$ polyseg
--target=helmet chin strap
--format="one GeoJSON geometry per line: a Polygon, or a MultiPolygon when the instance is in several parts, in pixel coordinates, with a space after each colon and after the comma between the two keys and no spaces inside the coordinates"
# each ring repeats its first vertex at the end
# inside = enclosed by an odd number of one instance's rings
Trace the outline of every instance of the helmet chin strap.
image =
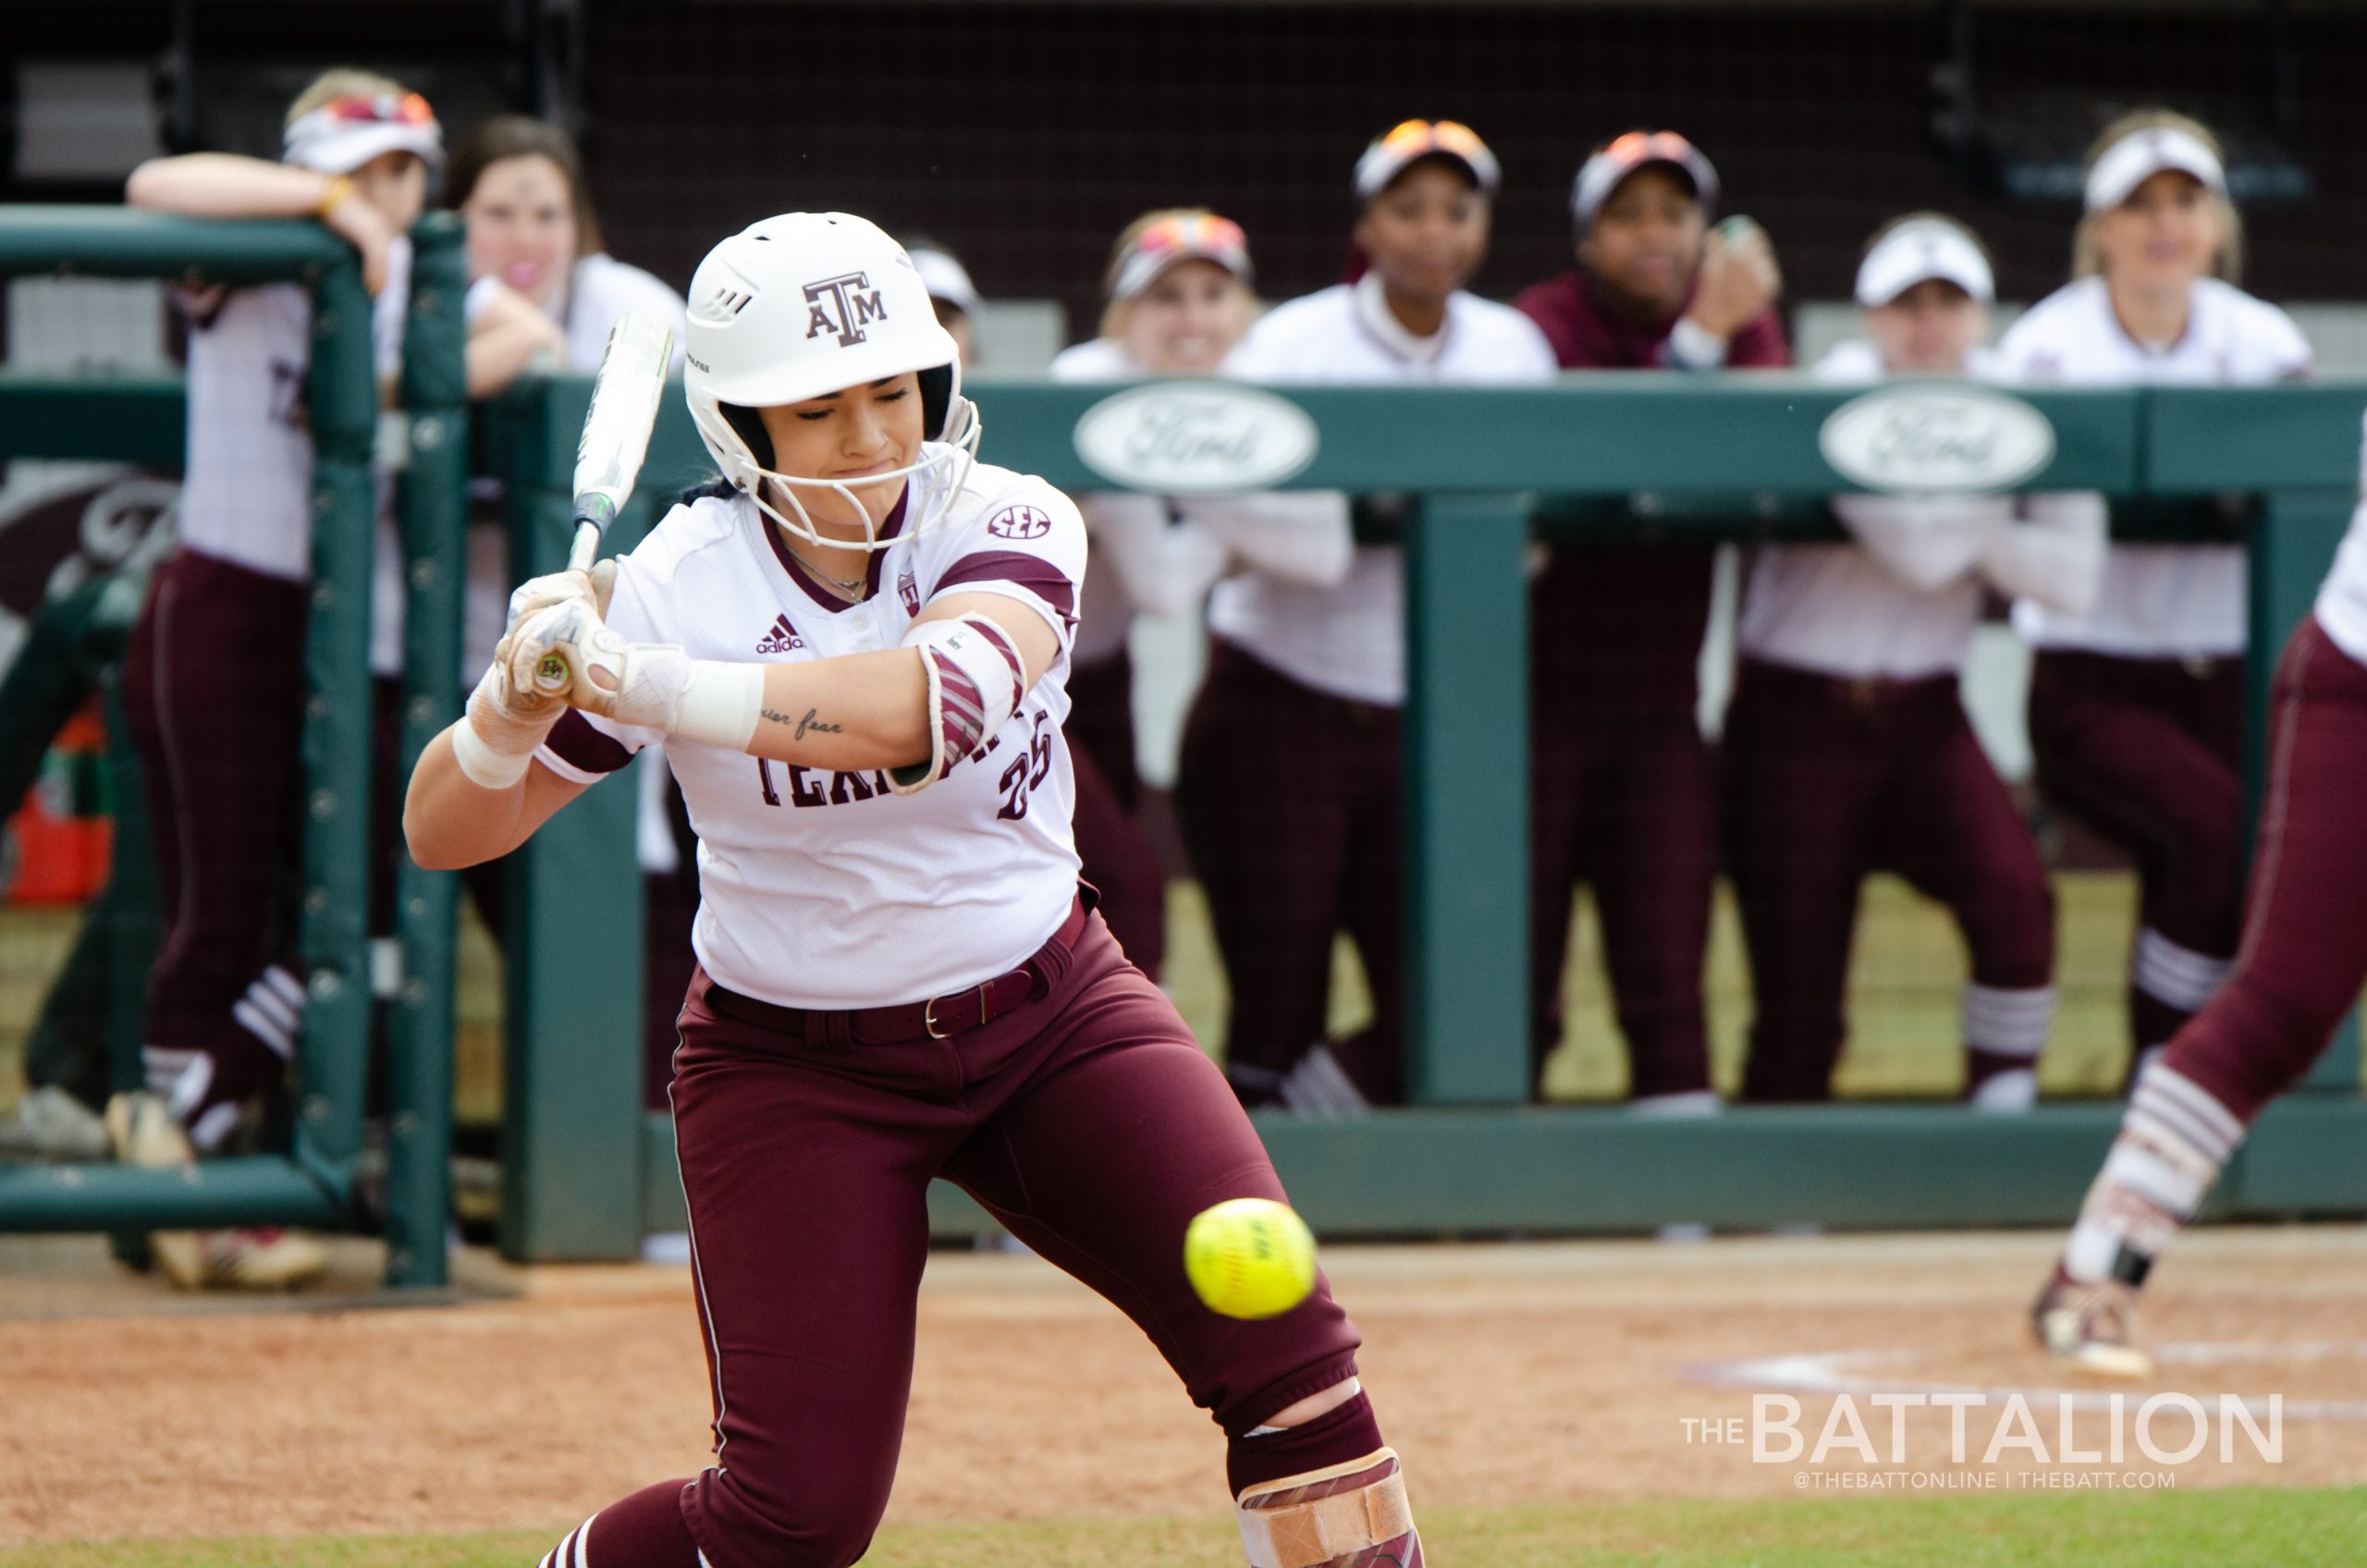
{"type": "Polygon", "coordinates": [[[974,403],[957,396],[940,442],[923,442],[922,456],[913,463],[882,474],[863,476],[857,483],[784,474],[749,460],[748,467],[755,481],[746,486],[758,508],[792,535],[819,548],[859,549],[867,553],[886,549],[895,540],[879,536],[878,524],[855,493],[902,478],[909,492],[919,491],[908,499],[906,533],[916,534],[937,521],[958,494],[975,459],[983,426],[974,403]],[[838,497],[863,524],[865,535],[860,541],[822,533],[801,497],[800,489],[826,493],[838,497]],[[773,504],[768,495],[778,495],[791,508],[786,513],[773,504]],[[940,470],[950,483],[936,484],[940,470]]]}

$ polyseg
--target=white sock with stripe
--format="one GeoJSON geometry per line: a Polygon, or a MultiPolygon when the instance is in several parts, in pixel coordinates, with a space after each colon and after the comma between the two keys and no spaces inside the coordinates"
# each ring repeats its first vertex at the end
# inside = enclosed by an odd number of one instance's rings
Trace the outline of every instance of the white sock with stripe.
{"type": "Polygon", "coordinates": [[[2138,1286],[2183,1226],[2195,1214],[2246,1132],[2243,1122],[2193,1081],[2157,1061],[2140,1072],[2119,1134],[2085,1200],[2064,1255],[2063,1270],[2078,1283],[2097,1283],[2111,1278],[2138,1286]]]}
{"type": "Polygon", "coordinates": [[[1967,1097],[1975,1109],[2004,1112],[2027,1111],[2035,1104],[2037,1094],[2036,1066],[2049,1038],[2057,998],[2053,986],[2005,988],[1975,984],[1967,984],[1962,996],[1962,1033],[1969,1056],[1967,1097]]]}

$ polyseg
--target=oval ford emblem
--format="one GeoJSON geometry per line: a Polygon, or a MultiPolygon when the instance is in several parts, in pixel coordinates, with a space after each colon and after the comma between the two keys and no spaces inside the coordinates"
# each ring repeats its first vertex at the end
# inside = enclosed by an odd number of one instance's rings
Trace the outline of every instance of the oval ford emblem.
{"type": "Polygon", "coordinates": [[[1907,495],[2001,491],[2013,488],[2042,472],[2054,455],[2055,442],[2051,423],[2035,409],[2012,396],[1975,386],[1929,383],[1884,387],[1856,398],[1835,410],[1822,424],[1819,447],[1826,461],[1842,475],[1873,491],[1907,495]]]}
{"type": "Polygon", "coordinates": [[[1097,472],[1126,487],[1161,495],[1215,495],[1269,487],[1297,474],[1313,460],[1320,439],[1315,423],[1295,403],[1264,391],[1223,382],[1166,382],[1139,386],[1101,400],[1087,410],[1075,426],[1073,444],[1080,458],[1097,472]]]}

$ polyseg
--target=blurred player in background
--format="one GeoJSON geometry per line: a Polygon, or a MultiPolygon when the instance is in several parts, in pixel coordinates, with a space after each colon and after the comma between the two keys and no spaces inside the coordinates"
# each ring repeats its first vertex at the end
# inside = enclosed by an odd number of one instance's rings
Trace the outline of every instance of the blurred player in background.
{"type": "MultiPolygon", "coordinates": [[[[1165,945],[1165,884],[1154,848],[1135,819],[1140,802],[1128,633],[1136,613],[1170,616],[1198,610],[1212,584],[1232,570],[1252,570],[1319,588],[1337,582],[1349,567],[1353,547],[1344,508],[1337,496],[1277,495],[1176,500],[1127,492],[1103,492],[1078,497],[1097,568],[1085,587],[1069,683],[1072,709],[1066,723],[1078,785],[1073,827],[1085,876],[1103,893],[1102,913],[1132,961],[1158,979],[1165,945]]],[[[1105,280],[1106,305],[1098,337],[1063,351],[1049,367],[1055,381],[1106,382],[1213,374],[1257,316],[1246,237],[1236,224],[1201,209],[1162,209],[1139,216],[1118,236],[1105,280]]]]}
{"type": "Polygon", "coordinates": [[[908,247],[914,266],[927,289],[938,321],[956,342],[965,365],[975,365],[975,323],[982,300],[967,270],[949,246],[926,237],[913,239],[908,247]]]}
{"type": "MultiPolygon", "coordinates": [[[[1886,866],[1950,910],[1970,951],[1972,977],[1961,1004],[1968,1100],[1983,1109],[2019,1110],[2030,1106],[2054,1007],[2054,896],[2030,829],[1974,736],[1958,687],[1988,589],[2076,615],[2091,602],[2103,564],[2106,519],[2096,496],[1846,496],[1832,500],[1851,544],[1762,545],[1755,554],[1739,613],[1738,669],[1722,749],[1727,855],[1748,945],[1755,1007],[1742,1098],[1753,1102],[1823,1100],[1846,1035],[1845,993],[1860,885],[1869,871],[1886,866]]],[[[1815,369],[1826,383],[1868,384],[1885,377],[1982,375],[1993,284],[1986,252],[1968,229],[1937,214],[1915,214],[1889,224],[1871,239],[1855,284],[1867,337],[1837,346],[1815,369]]]]}
{"type": "MultiPolygon", "coordinates": [[[[526,372],[595,374],[613,325],[629,310],[672,324],[678,372],[686,319],[681,297],[656,276],[607,254],[578,149],[565,131],[540,119],[505,114],[481,123],[455,146],[442,198],[465,219],[470,273],[468,378],[472,398],[492,398],[526,372]]],[[[691,977],[690,925],[696,900],[695,875],[687,863],[691,837],[660,747],[638,773],[637,852],[644,886],[644,1103],[660,1109],[673,1043],[673,1003],[691,977]]],[[[472,481],[462,654],[470,680],[488,663],[507,621],[509,529],[497,480],[472,481]]],[[[505,872],[490,864],[472,869],[464,880],[495,940],[504,939],[505,872]]],[[[384,754],[389,768],[399,760],[391,745],[384,754]]]]}
{"type": "Polygon", "coordinates": [[[684,1004],[672,1100],[713,1390],[717,1464],[696,1477],[652,1486],[595,1514],[546,1558],[546,1568],[840,1568],[862,1558],[889,1497],[902,1432],[932,1178],[961,1183],[1018,1238],[1125,1309],[1228,1435],[1228,1480],[1255,1562],[1307,1568],[1422,1562],[1400,1475],[1355,1377],[1356,1333],[1326,1291],[1266,1321],[1221,1319],[1198,1304],[1184,1275],[1183,1236],[1192,1216],[1221,1197],[1282,1194],[1251,1124],[1167,998],[1122,954],[1076,878],[1063,687],[1087,545],[1076,508],[1043,481],[975,462],[976,410],[961,396],[959,358],[905,252],[870,223],[842,213],[772,217],[717,246],[693,277],[685,397],[725,479],[678,508],[623,561],[527,583],[499,658],[414,773],[405,827],[423,864],[457,865],[508,852],[597,778],[668,736],[701,842],[700,972],[684,1004]],[[570,710],[532,683],[545,655],[566,661],[570,710]]]}
{"type": "MultiPolygon", "coordinates": [[[[1563,984],[1576,888],[1582,880],[1593,888],[1617,1016],[1630,1053],[1630,1094],[1638,1106],[1677,1114],[1714,1109],[1701,983],[1716,861],[1715,773],[1697,719],[1699,661],[1710,614],[1714,550],[1662,543],[1635,547],[1558,545],[1533,587],[1531,607],[1533,878],[1531,972],[1534,1066],[1539,1074],[1563,1036],[1563,984]]],[[[1572,189],[1577,268],[1524,291],[1514,302],[1541,326],[1563,369],[1769,368],[1789,364],[1789,350],[1773,308],[1781,281],[1766,234],[1744,219],[1710,230],[1721,190],[1715,168],[1676,132],[1633,130],[1600,147],[1583,163],[1572,189]]]]}
{"type": "MultiPolygon", "coordinates": [[[[2037,650],[2028,718],[2039,781],[2047,797],[2128,851],[2139,864],[2141,896],[2131,968],[2132,1077],[2224,980],[2236,948],[2241,894],[2239,736],[2247,615],[2242,545],[2114,544],[2095,604],[2084,614],[2065,614],[2030,602],[2016,606],[2016,625],[2037,650]]],[[[2072,282],[2036,305],[2006,333],[1999,351],[2005,378],[2040,385],[2257,384],[2310,376],[2312,349],[2286,312],[2237,288],[2242,238],[2214,138],[2198,122],[2162,111],[2140,111],[2110,126],[2090,151],[2072,282]]]]}
{"type": "MultiPolygon", "coordinates": [[[[303,421],[312,302],[293,283],[181,293],[189,322],[187,463],[178,551],[157,570],[127,655],[124,694],[145,782],[163,895],[165,942],[149,985],[145,1058],[150,1094],[120,1097],[108,1109],[118,1154],[141,1165],[175,1165],[229,1143],[262,1093],[280,1083],[300,1027],[306,991],[292,949],[311,530],[312,449],[303,421]]],[[[374,299],[373,333],[382,386],[397,374],[409,291],[409,227],[423,209],[428,171],[443,158],[438,125],[424,99],[380,75],[336,69],[310,85],[288,111],[282,164],[213,153],[158,159],[135,169],[126,191],[131,205],[201,216],[314,216],[354,245],[374,299]]],[[[160,1233],[153,1250],[178,1285],[284,1286],[320,1271],[325,1258],[310,1239],[274,1230],[160,1233]]],[[[403,575],[386,476],[380,477],[370,664],[380,677],[399,671],[403,575]]]]}
{"type": "Polygon", "coordinates": [[[2231,975],[2139,1076],[2120,1132],[2087,1195],[2064,1253],[2032,1308],[2038,1340],[2054,1354],[2102,1375],[2143,1377],[2152,1361],[2135,1343],[2134,1305],[2155,1263],[2195,1213],[2262,1109],[2310,1070],[2367,985],[2367,918],[2362,918],[2361,887],[2367,878],[2367,811],[2361,808],[2360,779],[2367,774],[2367,443],[2362,446],[2362,498],[2312,609],[2287,642],[2273,684],[2269,772],[2253,855],[2241,942],[2231,975]]]}
{"type": "MultiPolygon", "coordinates": [[[[1206,890],[1231,990],[1226,1071],[1242,1099],[1314,1113],[1351,1111],[1403,1097],[1404,998],[1400,717],[1404,692],[1404,552],[1396,543],[1366,543],[1336,583],[1322,587],[1255,569],[1220,583],[1209,600],[1209,669],[1186,727],[1177,800],[1195,868],[1206,890]],[[1344,925],[1355,942],[1369,986],[1374,1017],[1355,1038],[1325,1042],[1334,934],[1344,925]]],[[[1226,362],[1228,374],[1270,383],[1506,384],[1551,378],[1552,352],[1527,317],[1463,290],[1484,261],[1500,165],[1479,138],[1458,122],[1407,120],[1370,144],[1354,169],[1355,246],[1367,266],[1360,278],[1282,305],[1259,321],[1226,362]]],[[[1388,498],[1365,498],[1359,519],[1392,527],[1388,498]]]]}

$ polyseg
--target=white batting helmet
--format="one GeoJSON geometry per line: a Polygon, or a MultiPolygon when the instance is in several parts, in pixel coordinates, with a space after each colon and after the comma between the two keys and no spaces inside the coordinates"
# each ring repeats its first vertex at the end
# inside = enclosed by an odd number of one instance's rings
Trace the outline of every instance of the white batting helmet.
{"type": "MultiPolygon", "coordinates": [[[[852,214],[794,213],[764,219],[716,246],[698,265],[690,288],[684,394],[695,425],[724,476],[791,533],[819,547],[848,544],[818,533],[799,496],[800,489],[834,492],[869,521],[847,484],[779,473],[757,409],[796,402],[911,372],[918,374],[926,440],[920,459],[905,469],[862,479],[865,488],[896,477],[914,479],[948,465],[955,482],[938,490],[936,505],[911,507],[908,530],[918,533],[949,502],[975,453],[982,428],[975,405],[961,395],[958,347],[938,321],[926,286],[903,247],[870,221],[852,214]],[[796,516],[783,515],[767,498],[767,479],[796,516]]],[[[886,547],[875,533],[865,548],[886,547]]]]}

